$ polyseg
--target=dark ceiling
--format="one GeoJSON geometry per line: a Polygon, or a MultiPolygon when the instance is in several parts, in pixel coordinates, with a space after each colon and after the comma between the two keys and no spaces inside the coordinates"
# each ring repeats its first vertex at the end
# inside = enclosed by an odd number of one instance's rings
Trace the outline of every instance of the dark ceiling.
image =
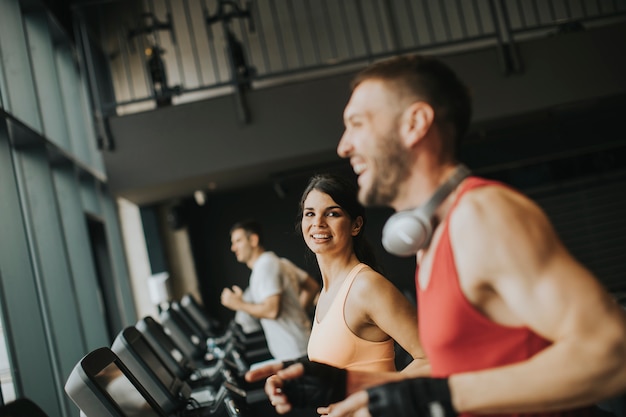
{"type": "MultiPolygon", "coordinates": [[[[576,103],[569,107],[549,108],[535,112],[500,117],[496,120],[484,120],[474,125],[461,154],[474,169],[503,176],[511,168],[585,154],[592,154],[623,145],[624,131],[620,116],[626,108],[624,96],[613,97],[576,103]]],[[[323,155],[312,155],[304,160],[286,159],[282,162],[272,158],[264,165],[238,166],[227,172],[215,172],[211,177],[211,182],[219,181],[224,188],[242,187],[253,182],[270,181],[277,171],[284,177],[305,169],[314,170],[316,166],[332,165],[343,162],[331,150],[323,155]]],[[[127,197],[139,203],[152,203],[189,194],[201,184],[209,183],[197,175],[188,175],[182,179],[172,175],[169,181],[132,184],[132,172],[119,169],[115,172],[107,166],[110,185],[115,193],[123,190],[127,197]]],[[[72,6],[88,4],[113,3],[120,0],[43,0],[68,32],[72,36],[72,6]]],[[[504,85],[516,87],[527,77],[536,76],[541,57],[530,55],[527,59],[536,58],[535,67],[529,66],[524,76],[512,76],[499,81],[504,85]]],[[[120,148],[111,152],[109,160],[124,154],[124,144],[127,148],[141,139],[131,134],[126,144],[120,141],[120,148]]],[[[488,73],[484,68],[485,62],[480,62],[473,71],[467,73],[480,82],[488,73]]],[[[512,88],[512,93],[518,92],[519,96],[502,98],[502,107],[513,101],[523,102],[527,92],[512,88]]],[[[164,167],[159,170],[182,171],[187,167],[178,167],[174,164],[153,164],[164,167]]],[[[135,152],[131,152],[129,165],[140,165],[135,152]]],[[[536,107],[541,105],[542,91],[536,91],[537,99],[536,107]]],[[[551,74],[548,70],[542,77],[549,83],[551,74]]],[[[341,132],[331,130],[334,142],[341,132]]],[[[151,135],[149,143],[153,150],[156,140],[151,135]]],[[[581,88],[591,88],[592,82],[580,84],[581,88]]],[[[495,79],[489,79],[488,85],[497,85],[495,79]]],[[[561,94],[565,97],[571,95],[567,89],[561,94]]],[[[185,126],[188,134],[191,127],[188,122],[185,126]]],[[[296,129],[287,129],[290,137],[296,129]]],[[[160,173],[156,172],[147,176],[158,177],[160,173]]],[[[326,95],[322,98],[328,103],[330,96],[326,95]]],[[[140,170],[145,171],[150,167],[142,166],[140,170]]],[[[274,141],[272,146],[283,146],[274,141]]],[[[561,83],[553,82],[558,88],[561,83]]],[[[184,160],[188,166],[189,157],[184,160]]],[[[615,89],[620,94],[620,88],[615,89]]]]}

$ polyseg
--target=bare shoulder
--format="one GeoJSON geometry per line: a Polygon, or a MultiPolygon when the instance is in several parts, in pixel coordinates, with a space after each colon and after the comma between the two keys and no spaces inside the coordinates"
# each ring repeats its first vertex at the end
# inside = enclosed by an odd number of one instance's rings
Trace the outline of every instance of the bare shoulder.
{"type": "Polygon", "coordinates": [[[544,238],[546,232],[550,232],[552,228],[546,215],[539,205],[529,198],[518,191],[502,186],[485,186],[473,190],[463,195],[450,219],[450,226],[453,234],[465,234],[464,231],[471,232],[475,239],[484,236],[492,240],[496,237],[505,237],[511,234],[525,234],[537,232],[544,238]]]}
{"type": "Polygon", "coordinates": [[[387,299],[396,299],[400,293],[397,287],[388,279],[385,276],[369,267],[360,270],[354,281],[350,290],[349,296],[351,300],[356,300],[359,304],[363,304],[365,309],[375,306],[377,302],[387,299]]]}
{"type": "Polygon", "coordinates": [[[484,220],[492,219],[494,215],[498,218],[524,213],[525,214],[535,211],[542,212],[537,204],[529,198],[517,190],[503,186],[483,186],[471,190],[464,194],[461,198],[454,213],[454,217],[467,216],[471,216],[475,220],[479,219],[484,220]]]}
{"type": "Polygon", "coordinates": [[[510,271],[512,266],[523,269],[523,264],[527,267],[541,263],[563,247],[548,218],[539,205],[521,193],[503,186],[485,186],[473,190],[463,195],[456,208],[450,217],[450,237],[458,264],[465,274],[465,278],[476,277],[486,277],[495,278],[503,271],[510,271]]]}
{"type": "Polygon", "coordinates": [[[351,291],[368,291],[366,292],[374,291],[382,287],[386,287],[387,285],[391,285],[390,281],[382,274],[367,266],[359,271],[352,285],[351,291]]]}

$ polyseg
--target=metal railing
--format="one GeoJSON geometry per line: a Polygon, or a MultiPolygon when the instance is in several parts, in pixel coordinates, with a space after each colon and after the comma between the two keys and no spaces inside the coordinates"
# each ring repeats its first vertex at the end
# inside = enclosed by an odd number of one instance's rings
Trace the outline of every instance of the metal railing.
{"type": "Polygon", "coordinates": [[[82,50],[93,79],[98,111],[106,116],[188,101],[233,92],[242,95],[248,88],[256,88],[298,77],[338,72],[387,56],[417,51],[432,53],[495,46],[502,52],[503,71],[514,71],[519,68],[519,58],[510,47],[519,39],[571,30],[584,30],[586,25],[624,17],[626,13],[626,2],[615,0],[262,0],[242,2],[231,0],[109,0],[77,6],[75,14],[82,50]]]}

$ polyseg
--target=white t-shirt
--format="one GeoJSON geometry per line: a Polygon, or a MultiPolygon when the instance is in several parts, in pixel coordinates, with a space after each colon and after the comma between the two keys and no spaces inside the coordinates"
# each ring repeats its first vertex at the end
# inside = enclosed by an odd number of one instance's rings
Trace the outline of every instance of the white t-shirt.
{"type": "Polygon", "coordinates": [[[299,269],[290,262],[282,261],[274,252],[266,251],[258,258],[253,267],[249,283],[249,295],[253,303],[262,303],[266,298],[281,293],[280,315],[275,319],[260,319],[263,328],[269,349],[275,359],[284,360],[294,359],[306,355],[308,341],[311,329],[311,323],[306,313],[301,306],[298,299],[298,292],[294,284],[294,279],[302,274],[293,269],[299,269]]]}
{"type": "Polygon", "coordinates": [[[296,295],[298,295],[300,292],[301,285],[305,282],[309,275],[307,272],[298,267],[286,258],[280,258],[281,265],[281,269],[283,272],[289,279],[293,286],[296,295]]]}

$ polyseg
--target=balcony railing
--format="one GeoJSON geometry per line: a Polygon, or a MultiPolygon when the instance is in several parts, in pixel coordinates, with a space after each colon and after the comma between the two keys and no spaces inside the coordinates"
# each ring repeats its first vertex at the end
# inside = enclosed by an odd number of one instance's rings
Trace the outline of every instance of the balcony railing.
{"type": "Polygon", "coordinates": [[[233,92],[241,96],[248,88],[258,88],[300,77],[312,77],[346,70],[383,57],[412,52],[437,53],[495,46],[502,54],[503,71],[514,71],[520,67],[513,45],[522,38],[544,36],[563,31],[583,30],[591,25],[604,24],[612,19],[623,19],[626,14],[626,2],[615,0],[262,0],[243,2],[232,0],[106,0],[75,6],[76,32],[91,80],[97,111],[104,116],[139,111],[233,92]]]}

